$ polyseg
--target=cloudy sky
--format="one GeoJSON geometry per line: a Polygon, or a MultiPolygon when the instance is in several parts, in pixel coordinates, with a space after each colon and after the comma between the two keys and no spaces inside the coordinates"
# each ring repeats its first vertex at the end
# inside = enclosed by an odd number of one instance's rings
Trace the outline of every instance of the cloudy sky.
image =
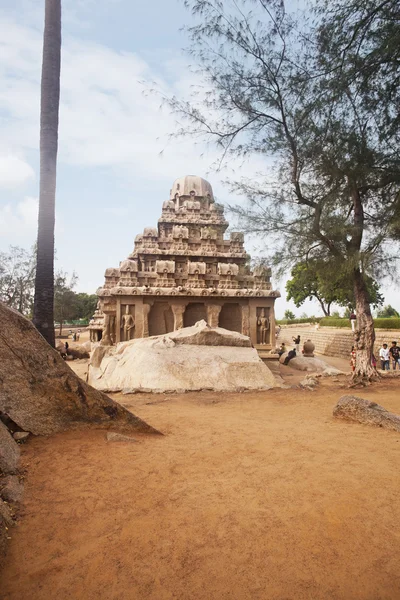
{"type": "MultiPolygon", "coordinates": [[[[93,293],[102,284],[105,267],[118,265],[132,250],[134,237],[146,226],[155,226],[174,179],[185,174],[197,174],[210,180],[219,202],[232,201],[221,182],[228,174],[220,176],[209,169],[217,155],[214,150],[193,141],[167,138],[177,129],[176,118],[160,105],[160,98],[145,93],[146,86],[151,87],[153,81],[166,94],[185,95],[197,80],[188,67],[189,60],[182,50],[188,44],[180,28],[192,19],[181,0],[70,0],[63,3],[63,32],[59,148],[56,211],[56,228],[57,268],[79,275],[78,290],[93,293]]],[[[41,62],[44,0],[2,0],[0,10],[0,249],[5,251],[10,244],[28,247],[35,241],[37,222],[39,118],[41,62]]],[[[318,307],[310,302],[297,310],[283,299],[276,306],[279,317],[288,306],[298,315],[305,310],[310,314],[318,314],[318,307]]],[[[253,160],[242,168],[246,176],[261,169],[262,162],[253,160]]],[[[385,286],[386,299],[396,306],[396,288],[385,286]]],[[[275,286],[284,291],[284,282],[275,282],[275,286]]]]}

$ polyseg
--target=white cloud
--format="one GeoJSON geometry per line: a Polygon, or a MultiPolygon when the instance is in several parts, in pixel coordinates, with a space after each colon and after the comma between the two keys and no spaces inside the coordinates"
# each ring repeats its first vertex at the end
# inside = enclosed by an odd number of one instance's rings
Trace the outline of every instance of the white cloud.
{"type": "Polygon", "coordinates": [[[0,235],[10,239],[10,243],[21,243],[27,241],[26,246],[31,244],[34,240],[36,236],[38,213],[38,199],[27,195],[25,198],[15,205],[8,203],[0,208],[0,235]]]}
{"type": "Polygon", "coordinates": [[[11,189],[21,185],[36,175],[32,167],[24,160],[10,153],[8,154],[0,155],[0,188],[4,188],[11,189]]]}
{"type": "MultiPolygon", "coordinates": [[[[160,68],[166,72],[169,80],[175,75],[174,83],[168,84],[137,54],[117,51],[95,43],[64,37],[62,52],[61,93],[59,139],[59,160],[70,165],[111,168],[122,177],[132,181],[137,173],[144,177],[173,178],[188,172],[204,173],[217,156],[217,150],[209,151],[203,158],[204,145],[188,139],[169,142],[166,137],[176,129],[176,118],[167,110],[160,110],[159,96],[145,94],[142,80],[153,81],[168,94],[187,92],[196,80],[180,57],[173,60],[168,56],[160,60],[160,68]]],[[[0,29],[6,32],[0,43],[0,109],[10,116],[3,124],[3,141],[23,149],[38,149],[41,49],[42,39],[38,31],[0,18],[0,29]]],[[[262,159],[252,161],[251,173],[259,170],[262,159]]]]}

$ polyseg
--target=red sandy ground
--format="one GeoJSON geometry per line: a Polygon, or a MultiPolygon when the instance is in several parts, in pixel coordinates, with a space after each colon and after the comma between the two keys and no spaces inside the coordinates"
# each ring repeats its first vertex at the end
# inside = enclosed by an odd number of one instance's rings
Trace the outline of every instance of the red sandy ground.
{"type": "MultiPolygon", "coordinates": [[[[127,407],[165,433],[165,437],[137,436],[137,443],[107,443],[105,431],[70,432],[47,438],[32,438],[23,448],[23,462],[27,469],[24,504],[17,527],[11,533],[8,557],[1,581],[0,596],[2,600],[172,600],[398,600],[400,596],[400,524],[399,479],[400,433],[333,420],[332,409],[339,396],[345,392],[338,382],[324,381],[315,392],[293,389],[256,393],[116,396],[127,407]]],[[[376,400],[392,411],[400,412],[399,380],[392,380],[359,392],[363,397],[376,400]]]]}

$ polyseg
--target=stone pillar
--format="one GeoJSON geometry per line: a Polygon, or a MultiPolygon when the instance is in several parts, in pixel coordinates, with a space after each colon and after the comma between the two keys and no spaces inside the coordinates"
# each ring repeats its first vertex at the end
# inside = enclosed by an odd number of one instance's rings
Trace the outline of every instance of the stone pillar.
{"type": "Polygon", "coordinates": [[[142,337],[149,337],[149,331],[148,316],[150,312],[151,308],[150,304],[143,303],[143,332],[142,337]]]}
{"type": "Polygon", "coordinates": [[[105,314],[104,319],[104,325],[102,338],[100,344],[103,346],[108,346],[112,345],[111,332],[111,317],[109,314],[105,314]]]}
{"type": "Polygon", "coordinates": [[[187,305],[181,304],[172,304],[171,302],[171,308],[174,318],[174,331],[183,328],[183,317],[185,312],[186,306],[187,305]]]}
{"type": "Polygon", "coordinates": [[[242,334],[248,336],[250,336],[250,309],[248,304],[244,305],[242,305],[242,334]]]}
{"type": "Polygon", "coordinates": [[[274,305],[272,302],[272,305],[269,310],[270,330],[270,341],[272,348],[276,348],[276,325],[274,309],[274,305]]]}
{"type": "Polygon", "coordinates": [[[209,326],[213,328],[218,327],[219,317],[222,307],[222,305],[212,304],[214,305],[207,305],[206,310],[207,308],[207,321],[209,326]]]}

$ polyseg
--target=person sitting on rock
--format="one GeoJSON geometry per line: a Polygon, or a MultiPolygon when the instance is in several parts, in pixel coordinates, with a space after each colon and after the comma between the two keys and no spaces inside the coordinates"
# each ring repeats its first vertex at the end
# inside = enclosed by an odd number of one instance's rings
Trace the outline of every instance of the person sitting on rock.
{"type": "Polygon", "coordinates": [[[288,365],[289,361],[294,358],[296,357],[296,351],[297,350],[293,349],[291,350],[290,350],[285,358],[283,363],[284,365],[288,365]]]}
{"type": "Polygon", "coordinates": [[[277,353],[279,356],[279,357],[286,352],[286,346],[284,342],[283,341],[279,348],[277,352],[277,353]]]}

